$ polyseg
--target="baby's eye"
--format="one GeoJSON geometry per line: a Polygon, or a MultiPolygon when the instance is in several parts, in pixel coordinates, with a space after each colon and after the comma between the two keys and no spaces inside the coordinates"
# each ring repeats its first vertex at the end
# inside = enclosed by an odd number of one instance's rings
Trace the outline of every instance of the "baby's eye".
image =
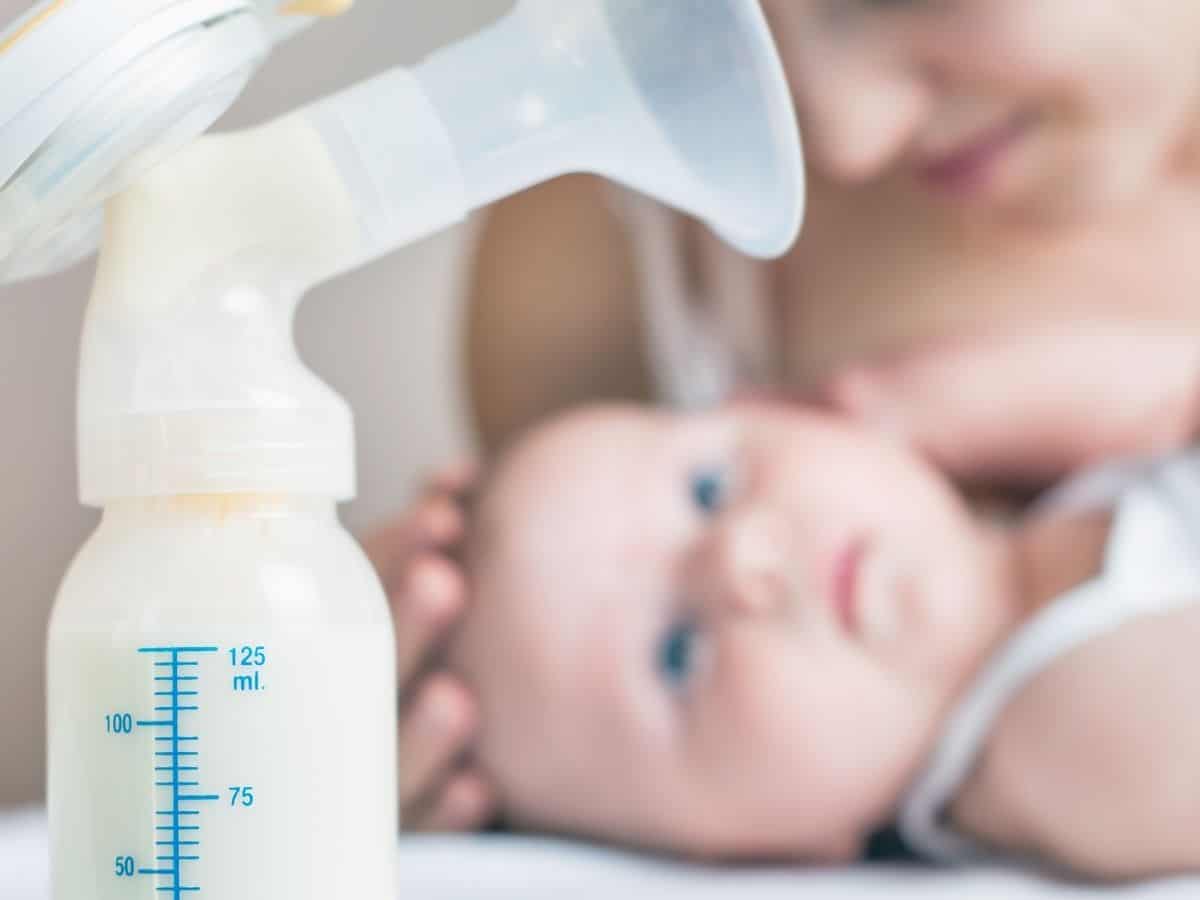
{"type": "Polygon", "coordinates": [[[700,470],[692,474],[690,482],[690,492],[692,501],[699,510],[706,515],[715,515],[723,509],[728,500],[730,478],[726,467],[715,467],[700,470]]]}
{"type": "Polygon", "coordinates": [[[694,622],[682,621],[671,626],[663,636],[657,651],[657,666],[659,673],[671,688],[678,689],[685,687],[695,674],[701,664],[702,646],[702,636],[699,628],[694,622]]]}

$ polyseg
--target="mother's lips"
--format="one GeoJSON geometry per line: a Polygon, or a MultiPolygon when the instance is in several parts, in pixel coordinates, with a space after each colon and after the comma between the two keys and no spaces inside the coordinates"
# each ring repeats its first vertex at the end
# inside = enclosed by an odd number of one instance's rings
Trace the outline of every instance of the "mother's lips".
{"type": "Polygon", "coordinates": [[[916,168],[917,177],[923,182],[937,188],[952,190],[965,190],[981,184],[1030,126],[1032,120],[1028,116],[1016,115],[999,125],[983,131],[961,142],[949,151],[932,156],[918,162],[916,168]]]}

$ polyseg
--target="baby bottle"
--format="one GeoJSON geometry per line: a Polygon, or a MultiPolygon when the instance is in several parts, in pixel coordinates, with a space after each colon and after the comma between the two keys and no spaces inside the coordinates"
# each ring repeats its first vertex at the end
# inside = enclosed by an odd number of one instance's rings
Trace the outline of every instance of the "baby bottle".
{"type": "Polygon", "coordinates": [[[223,900],[393,900],[397,815],[397,707],[393,633],[385,597],[369,561],[337,519],[334,505],[354,494],[353,424],[347,405],[300,363],[289,334],[293,307],[303,288],[296,280],[344,248],[337,196],[321,194],[320,168],[301,137],[276,133],[290,148],[289,161],[255,169],[247,160],[259,152],[254,138],[207,138],[112,205],[82,344],[79,413],[80,489],[84,503],[102,508],[102,520],[66,574],[52,614],[48,655],[49,799],[54,897],[58,900],[178,900],[194,896],[223,900]],[[252,241],[224,204],[247,201],[306,258],[272,256],[252,241]],[[294,191],[296,172],[302,172],[313,190],[294,191]]]}
{"type": "Polygon", "coordinates": [[[392,898],[397,819],[393,647],[385,601],[367,560],[336,520],[333,497],[275,492],[107,498],[101,525],[74,562],[56,603],[49,646],[49,796],[56,899],[67,900],[209,896],[221,898],[392,898]]]}

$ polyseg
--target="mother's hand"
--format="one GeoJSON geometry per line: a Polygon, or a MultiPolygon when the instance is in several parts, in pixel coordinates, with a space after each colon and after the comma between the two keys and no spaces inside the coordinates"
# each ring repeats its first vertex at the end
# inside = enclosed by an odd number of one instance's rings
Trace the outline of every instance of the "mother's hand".
{"type": "Polygon", "coordinates": [[[441,470],[428,480],[422,495],[402,516],[370,535],[363,543],[385,586],[395,622],[401,703],[399,784],[403,826],[415,830],[467,830],[484,825],[493,814],[494,800],[490,787],[481,774],[460,761],[478,726],[476,703],[464,684],[448,673],[427,667],[456,620],[463,614],[467,600],[465,579],[451,555],[465,534],[465,518],[459,500],[475,479],[473,466],[461,465],[441,470]]]}

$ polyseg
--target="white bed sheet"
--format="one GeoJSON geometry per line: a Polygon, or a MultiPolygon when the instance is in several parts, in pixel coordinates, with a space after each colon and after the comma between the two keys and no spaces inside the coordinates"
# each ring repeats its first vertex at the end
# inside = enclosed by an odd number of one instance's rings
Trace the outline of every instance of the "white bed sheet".
{"type": "MultiPolygon", "coordinates": [[[[523,837],[464,836],[460,837],[406,837],[400,843],[401,897],[422,900],[631,900],[644,897],[659,900],[911,900],[1072,900],[1089,896],[1119,900],[1197,900],[1200,896],[1200,878],[1175,879],[1128,887],[1102,888],[1058,883],[1015,870],[989,869],[946,871],[920,867],[863,866],[834,870],[735,870],[676,864],[577,844],[523,837]]],[[[43,812],[29,811],[0,817],[0,900],[50,900],[46,826],[43,812]]]]}

